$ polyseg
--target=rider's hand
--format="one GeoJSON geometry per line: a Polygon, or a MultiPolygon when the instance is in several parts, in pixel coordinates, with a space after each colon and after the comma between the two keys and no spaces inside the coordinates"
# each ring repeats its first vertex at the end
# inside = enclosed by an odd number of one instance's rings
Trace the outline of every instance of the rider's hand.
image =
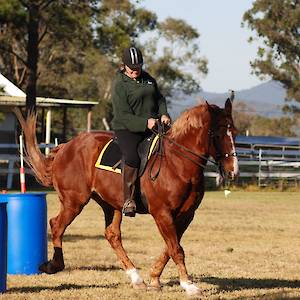
{"type": "Polygon", "coordinates": [[[171,119],[166,115],[162,115],[161,118],[161,123],[163,123],[167,125],[170,125],[171,123],[171,119]]]}
{"type": "Polygon", "coordinates": [[[150,129],[151,130],[155,125],[157,121],[157,119],[151,118],[149,119],[148,120],[147,125],[148,129],[150,129]]]}

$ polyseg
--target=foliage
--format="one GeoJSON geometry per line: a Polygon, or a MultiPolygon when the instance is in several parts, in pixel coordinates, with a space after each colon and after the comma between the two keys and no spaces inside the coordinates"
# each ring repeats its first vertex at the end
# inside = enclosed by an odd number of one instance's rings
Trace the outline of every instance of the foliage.
{"type": "Polygon", "coordinates": [[[269,118],[261,116],[260,117],[259,115],[254,117],[251,123],[250,130],[251,135],[272,136],[295,136],[295,134],[292,129],[293,124],[293,120],[291,118],[287,117],[273,118],[269,118]]]}
{"type": "Polygon", "coordinates": [[[247,134],[257,136],[296,136],[295,127],[295,123],[293,117],[286,117],[270,118],[258,115],[256,114],[256,110],[243,102],[239,101],[234,104],[233,117],[235,125],[239,132],[239,134],[245,135],[247,134]]]}
{"type": "Polygon", "coordinates": [[[95,17],[95,41],[97,48],[101,50],[101,52],[118,59],[120,56],[123,48],[127,47],[132,43],[137,42],[141,33],[152,31],[157,25],[157,17],[155,13],[139,7],[127,0],[103,0],[99,2],[99,9],[95,17]]]}
{"type": "MultiPolygon", "coordinates": [[[[87,100],[100,100],[100,104],[95,109],[94,127],[100,128],[102,116],[111,119],[110,89],[112,79],[120,61],[120,55],[123,48],[133,44],[140,46],[145,54],[146,67],[157,80],[163,90],[167,95],[171,95],[172,88],[178,87],[187,92],[191,92],[199,88],[200,75],[207,73],[207,61],[200,57],[200,50],[197,45],[199,33],[184,21],[170,18],[162,22],[158,22],[156,14],[142,7],[138,1],[96,0],[78,0],[50,1],[40,0],[38,4],[38,12],[35,20],[38,30],[38,49],[36,73],[37,77],[37,92],[38,96],[87,100]],[[161,53],[157,53],[158,41],[161,37],[164,41],[164,46],[161,53]],[[193,67],[190,72],[186,72],[189,66],[193,67]]],[[[27,57],[32,57],[32,53],[27,53],[29,36],[27,29],[29,22],[28,7],[36,8],[37,2],[33,0],[22,1],[12,0],[0,0],[0,24],[1,28],[0,39],[0,64],[3,74],[20,87],[27,90],[29,67],[27,57]]],[[[70,127],[76,128],[85,126],[81,111],[70,112],[70,127]]],[[[55,112],[58,125],[62,122],[61,113],[55,112]]]]}
{"type": "Polygon", "coordinates": [[[150,72],[154,75],[165,94],[170,95],[174,89],[181,90],[188,94],[199,90],[200,86],[200,75],[204,75],[208,72],[206,59],[200,56],[199,41],[199,33],[192,27],[183,20],[171,18],[170,17],[158,24],[157,32],[159,38],[155,37],[148,40],[145,44],[145,51],[147,55],[147,64],[150,72]],[[157,53],[160,49],[159,45],[164,45],[161,50],[162,54],[157,53]]]}
{"type": "Polygon", "coordinates": [[[255,113],[255,109],[248,105],[244,102],[240,101],[234,101],[233,118],[235,125],[238,130],[239,134],[244,135],[245,135],[250,132],[249,131],[251,126],[251,121],[252,123],[255,113]]]}
{"type": "Polygon", "coordinates": [[[10,1],[0,0],[0,23],[1,29],[0,34],[1,70],[5,75],[7,77],[23,89],[25,87],[24,78],[26,71],[26,30],[27,26],[26,21],[26,12],[19,0],[10,1]]]}
{"type": "MultiPolygon", "coordinates": [[[[262,40],[263,44],[258,50],[256,59],[251,64],[254,71],[257,75],[269,76],[274,80],[281,82],[287,90],[287,97],[292,105],[288,105],[290,111],[295,112],[299,111],[299,106],[293,104],[293,100],[300,103],[300,50],[299,52],[300,36],[299,32],[300,24],[300,4],[299,0],[256,0],[253,4],[252,8],[245,12],[243,17],[244,23],[248,25],[251,29],[257,33],[258,37],[262,40]]],[[[249,42],[253,41],[252,37],[249,42]]]]}

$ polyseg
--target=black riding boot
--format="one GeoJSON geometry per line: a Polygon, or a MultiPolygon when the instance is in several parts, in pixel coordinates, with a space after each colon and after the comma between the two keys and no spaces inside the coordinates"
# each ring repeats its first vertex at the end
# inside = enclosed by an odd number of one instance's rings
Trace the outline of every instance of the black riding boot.
{"type": "Polygon", "coordinates": [[[122,212],[125,216],[134,217],[135,217],[136,208],[135,197],[135,184],[138,174],[138,169],[136,168],[131,167],[125,164],[124,166],[123,173],[123,184],[124,200],[124,204],[122,212]]]}

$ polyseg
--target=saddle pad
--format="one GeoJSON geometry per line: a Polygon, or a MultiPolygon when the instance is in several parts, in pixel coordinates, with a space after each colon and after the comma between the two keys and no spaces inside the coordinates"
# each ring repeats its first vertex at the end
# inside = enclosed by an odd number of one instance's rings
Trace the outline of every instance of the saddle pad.
{"type": "MultiPolygon", "coordinates": [[[[120,162],[117,166],[116,164],[122,159],[122,155],[119,146],[114,140],[115,139],[110,139],[106,144],[101,151],[97,160],[95,167],[101,169],[121,174],[121,164],[120,162]]],[[[150,159],[150,158],[152,154],[153,153],[159,137],[160,136],[156,135],[151,142],[148,152],[143,155],[147,155],[146,162],[150,159]]],[[[145,164],[143,167],[141,164],[141,168],[145,168],[145,164]]],[[[143,158],[141,158],[141,161],[143,161],[143,158]]]]}
{"type": "Polygon", "coordinates": [[[101,151],[99,156],[95,165],[96,168],[104,169],[105,170],[110,171],[121,174],[121,172],[120,165],[116,166],[115,170],[113,167],[119,161],[120,161],[122,155],[119,146],[115,143],[113,143],[114,139],[110,139],[106,144],[101,151]]]}

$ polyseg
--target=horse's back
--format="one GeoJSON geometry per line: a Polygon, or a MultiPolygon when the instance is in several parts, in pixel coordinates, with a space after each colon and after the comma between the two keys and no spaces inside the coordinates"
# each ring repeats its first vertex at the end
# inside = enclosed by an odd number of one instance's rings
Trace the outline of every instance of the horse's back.
{"type": "Polygon", "coordinates": [[[113,134],[112,132],[100,131],[98,132],[87,132],[81,133],[66,143],[58,146],[58,151],[56,151],[54,147],[53,152],[54,156],[52,168],[54,177],[59,174],[60,179],[61,175],[68,176],[72,177],[78,174],[84,175],[93,173],[95,163],[97,159],[100,152],[106,143],[112,138],[113,134]]]}
{"type": "Polygon", "coordinates": [[[98,148],[98,149],[104,146],[107,141],[113,137],[113,132],[109,131],[97,131],[95,132],[83,132],[78,135],[66,143],[65,143],[63,147],[65,151],[68,149],[76,149],[77,151],[81,149],[93,149],[98,148]]]}

